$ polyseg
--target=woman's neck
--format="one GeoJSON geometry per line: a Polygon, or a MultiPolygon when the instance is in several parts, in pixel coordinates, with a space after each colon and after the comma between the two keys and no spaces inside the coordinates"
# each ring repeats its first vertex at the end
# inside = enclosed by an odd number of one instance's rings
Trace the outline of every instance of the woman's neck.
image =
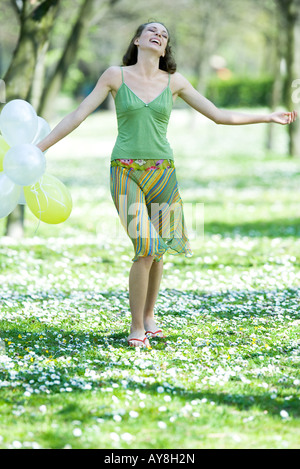
{"type": "Polygon", "coordinates": [[[140,76],[146,78],[152,78],[156,75],[159,70],[159,62],[160,58],[155,55],[151,54],[148,54],[144,51],[139,50],[138,53],[138,58],[135,67],[140,76]]]}

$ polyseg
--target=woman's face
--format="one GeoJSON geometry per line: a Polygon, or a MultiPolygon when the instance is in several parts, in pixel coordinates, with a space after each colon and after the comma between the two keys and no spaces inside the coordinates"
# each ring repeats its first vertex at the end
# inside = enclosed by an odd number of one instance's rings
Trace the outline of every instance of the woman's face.
{"type": "Polygon", "coordinates": [[[169,37],[168,32],[162,24],[158,23],[151,23],[146,25],[140,36],[135,40],[134,44],[141,48],[144,48],[156,50],[159,54],[159,56],[164,56],[168,41],[169,37]]]}

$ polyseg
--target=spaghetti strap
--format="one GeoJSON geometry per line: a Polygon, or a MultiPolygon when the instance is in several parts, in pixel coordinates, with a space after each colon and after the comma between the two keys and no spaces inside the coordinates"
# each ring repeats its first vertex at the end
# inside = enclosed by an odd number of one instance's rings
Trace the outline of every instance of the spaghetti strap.
{"type": "Polygon", "coordinates": [[[171,75],[169,72],[168,88],[170,85],[171,75]]]}
{"type": "Polygon", "coordinates": [[[119,67],[121,68],[122,78],[122,83],[124,83],[124,76],[123,71],[123,67],[119,67]]]}

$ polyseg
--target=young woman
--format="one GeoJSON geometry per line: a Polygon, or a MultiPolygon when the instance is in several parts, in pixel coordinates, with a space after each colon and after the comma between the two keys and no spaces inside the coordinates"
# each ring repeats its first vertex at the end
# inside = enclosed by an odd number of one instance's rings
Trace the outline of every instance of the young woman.
{"type": "Polygon", "coordinates": [[[124,67],[112,66],[103,73],[93,90],[74,111],[67,115],[38,146],[43,152],[71,132],[111,94],[115,100],[118,123],[118,136],[111,157],[111,193],[122,222],[133,243],[135,254],[129,277],[129,300],[132,319],[130,334],[127,339],[129,345],[136,347],[149,346],[149,337],[164,337],[154,318],[154,308],[158,293],[163,269],[163,254],[168,250],[174,253],[191,254],[190,248],[184,224],[182,205],[177,184],[172,150],[166,138],[167,127],[173,103],[178,96],[195,109],[217,124],[237,125],[274,122],[280,124],[290,124],[297,118],[296,112],[277,112],[265,115],[247,114],[220,109],[196,91],[189,82],[180,73],[176,72],[176,64],[172,56],[169,31],[162,23],[151,22],[141,25],[136,32],[123,59],[124,67]]]}

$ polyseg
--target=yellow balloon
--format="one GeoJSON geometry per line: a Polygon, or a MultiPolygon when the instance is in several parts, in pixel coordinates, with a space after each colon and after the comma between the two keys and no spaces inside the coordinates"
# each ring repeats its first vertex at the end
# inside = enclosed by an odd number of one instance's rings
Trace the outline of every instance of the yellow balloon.
{"type": "Polygon", "coordinates": [[[64,184],[60,180],[53,176],[45,173],[40,180],[35,185],[24,187],[25,200],[32,213],[40,220],[49,224],[56,224],[64,222],[70,215],[72,210],[72,199],[70,193],[64,184]]]}
{"type": "Polygon", "coordinates": [[[4,171],[3,170],[3,162],[5,154],[6,154],[10,147],[1,135],[0,137],[0,172],[4,171]]]}

